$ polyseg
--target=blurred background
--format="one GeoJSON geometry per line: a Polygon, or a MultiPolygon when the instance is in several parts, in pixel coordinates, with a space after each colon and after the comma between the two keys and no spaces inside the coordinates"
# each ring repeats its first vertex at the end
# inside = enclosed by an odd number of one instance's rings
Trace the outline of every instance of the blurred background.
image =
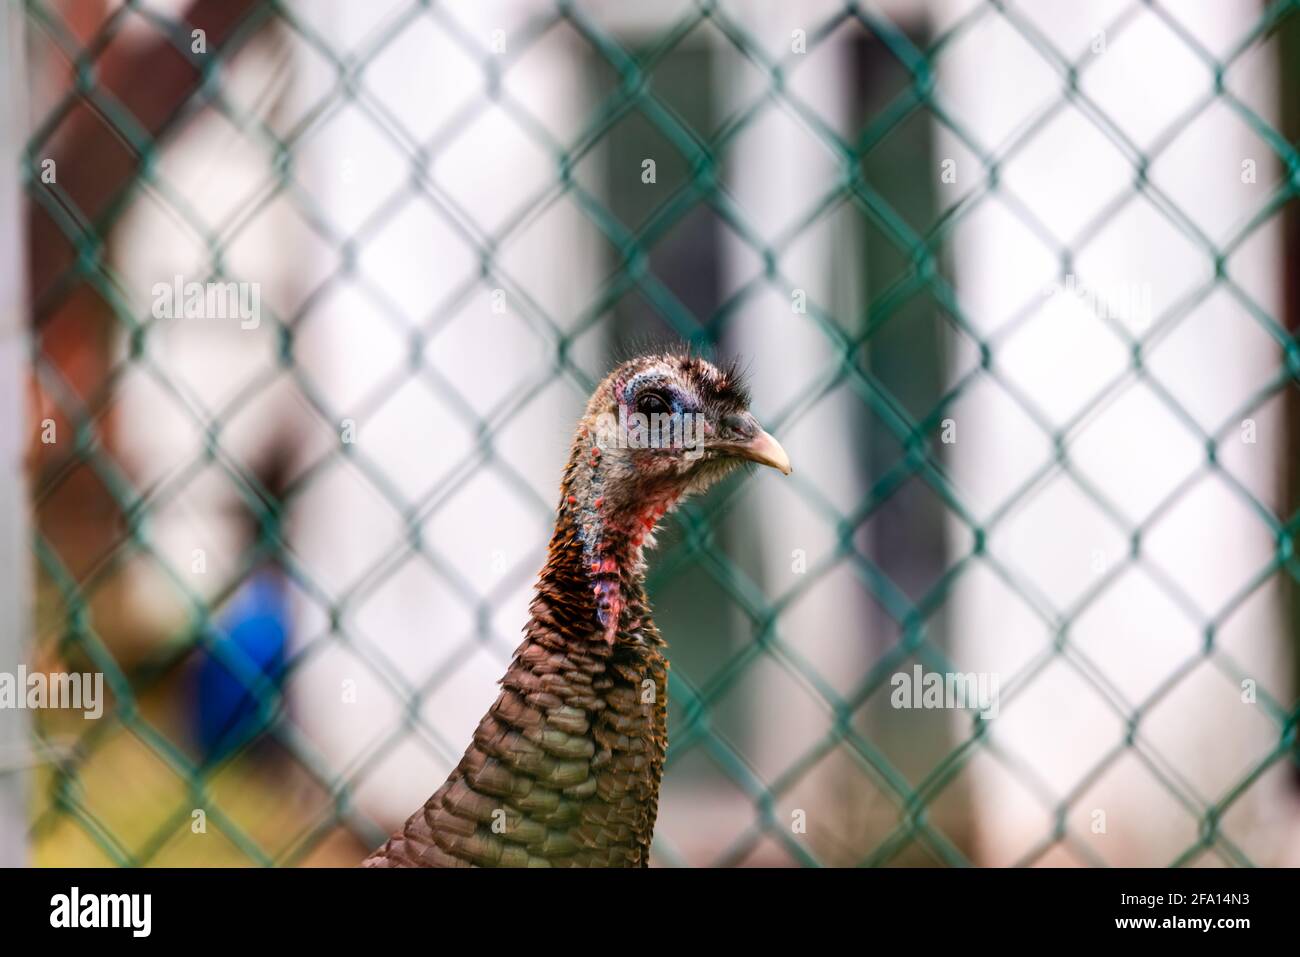
{"type": "Polygon", "coordinates": [[[0,8],[0,454],[0,670],[101,671],[108,690],[106,713],[0,710],[0,863],[48,865],[353,865],[420,804],[456,763],[517,643],[547,540],[571,430],[590,390],[614,363],[649,345],[679,341],[749,366],[757,415],[791,453],[794,476],[738,475],[672,516],[649,567],[656,617],[670,644],[670,754],[653,854],[658,865],[1300,865],[1297,717],[1300,241],[1300,3],[1256,0],[1047,0],[418,2],[414,0],[5,0],[0,8]],[[914,668],[997,674],[1000,713],[892,708],[890,678],[914,668]],[[157,318],[155,284],[250,282],[261,320],[157,318]]]}

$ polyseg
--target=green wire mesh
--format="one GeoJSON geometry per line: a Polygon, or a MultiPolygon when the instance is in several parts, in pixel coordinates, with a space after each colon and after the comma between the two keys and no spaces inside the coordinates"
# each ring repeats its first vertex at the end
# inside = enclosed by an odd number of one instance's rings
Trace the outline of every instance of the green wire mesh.
{"type": "MultiPolygon", "coordinates": [[[[847,513],[811,497],[810,504],[836,531],[836,552],[792,586],[770,595],[733,564],[715,534],[739,498],[739,483],[677,516],[681,540],[654,560],[650,585],[656,589],[686,568],[704,569],[749,624],[748,639],[703,687],[673,674],[670,695],[681,712],[672,736],[669,772],[690,752],[702,749],[754,806],[754,823],[719,863],[737,863],[760,838],[772,839],[802,865],[824,864],[778,815],[778,802],[830,751],[844,746],[896,811],[896,823],[858,864],[887,865],[917,843],[938,863],[969,864],[969,849],[935,823],[930,805],[983,747],[982,721],[916,784],[899,771],[883,748],[853,725],[853,715],[915,656],[937,670],[952,669],[926,628],[971,564],[995,561],[981,545],[1020,495],[980,523],[948,477],[934,440],[944,417],[977,377],[997,376],[995,342],[972,327],[939,264],[939,251],[983,196],[999,190],[999,172],[1064,108],[1077,108],[1133,167],[1133,185],[1216,266],[1214,277],[1156,320],[1151,337],[1176,324],[1217,290],[1227,290],[1283,349],[1286,365],[1245,404],[1246,412],[1285,389],[1300,371],[1300,351],[1287,329],[1230,279],[1225,261],[1300,192],[1300,157],[1286,139],[1222,83],[1224,72],[1296,13],[1296,2],[1271,2],[1232,49],[1217,58],[1180,25],[1174,4],[1133,3],[1106,28],[1113,38],[1143,9],[1161,18],[1215,79],[1214,89],[1142,149],[1080,87],[1092,57],[1062,50],[1011,2],[978,4],[923,44],[868,5],[849,3],[807,29],[807,53],[775,57],[721,6],[702,0],[631,47],[576,3],[558,2],[509,36],[506,54],[490,54],[442,3],[412,2],[350,54],[337,52],[289,2],[256,2],[218,46],[201,56],[191,51],[190,26],[127,0],[83,47],[53,3],[23,3],[28,31],[61,52],[76,80],[31,132],[24,175],[28,194],[75,247],[76,256],[48,288],[34,291],[37,320],[71,290],[88,285],[112,315],[113,334],[128,343],[127,356],[89,397],[74,394],[38,342],[31,355],[36,376],[75,427],[75,436],[37,476],[32,497],[38,514],[77,469],[90,469],[122,515],[122,533],[107,551],[75,566],[38,530],[32,542],[42,582],[37,628],[66,657],[103,672],[114,701],[108,718],[85,727],[39,719],[37,749],[43,756],[32,832],[39,862],[166,863],[170,837],[191,827],[195,807],[232,847],[231,860],[259,864],[342,863],[381,835],[353,804],[353,792],[383,755],[381,749],[341,774],[283,723],[275,685],[252,663],[214,640],[213,610],[268,558],[284,561],[297,587],[322,604],[336,630],[345,610],[285,548],[284,525],[296,498],[328,461],[282,490],[269,488],[222,449],[222,426],[275,375],[287,370],[311,407],[332,427],[341,417],[323,386],[296,373],[295,334],[303,314],[268,317],[278,335],[277,366],[211,418],[193,414],[204,448],[192,467],[155,488],[138,489],[103,447],[97,432],[127,371],[143,369],[184,408],[184,397],[147,349],[149,317],[134,314],[108,256],[107,239],[137,192],[149,188],[207,240],[214,279],[229,279],[222,242],[158,171],[159,141],[173,121],[202,107],[218,111],[266,149],[276,187],[249,200],[261,204],[283,191],[308,210],[313,200],[295,179],[295,150],[345,100],[373,122],[410,161],[415,181],[395,183],[392,201],[351,235],[337,235],[320,216],[310,220],[340,253],[339,274],[355,271],[357,251],[415,191],[438,188],[423,178],[424,163],[476,117],[472,109],[425,143],[399,133],[365,84],[367,67],[415,21],[431,21],[482,68],[488,101],[505,111],[551,160],[552,188],[490,232],[463,216],[446,221],[481,259],[481,273],[444,307],[449,313],[482,281],[506,289],[550,348],[552,361],[514,400],[521,404],[557,378],[582,395],[594,384],[568,355],[574,338],[602,322],[629,291],[638,290],[670,330],[706,349],[718,342],[729,318],[764,291],[805,285],[782,268],[785,251],[834,207],[848,202],[911,266],[849,323],[828,304],[810,301],[804,317],[830,345],[835,365],[803,391],[777,425],[786,424],[844,382],[904,452],[847,513]],[[302,771],[295,786],[312,792],[305,817],[290,798],[257,804],[234,771],[242,754],[205,766],[174,741],[141,695],[165,680],[196,647],[215,655],[257,695],[270,736],[302,771]],[[1145,174],[1180,128],[1214,104],[1226,106],[1278,154],[1287,173],[1255,217],[1225,243],[1215,243],[1145,174]],[[988,18],[1001,18],[1022,36],[1059,78],[1060,95],[992,153],[936,95],[935,66],[958,39],[988,18]],[[718,179],[725,152],[758,116],[778,103],[798,117],[838,160],[842,175],[782,236],[761,236],[718,179]],[[496,262],[496,249],[557,195],[568,195],[612,244],[618,265],[594,303],[569,327],[546,313],[496,262]],[[900,637],[852,694],[841,695],[781,635],[782,615],[820,579],[847,564],[898,626],[900,637]],[[256,533],[228,590],[210,601],[196,595],[150,540],[150,516],[210,465],[225,471],[255,519],[256,533]],[[773,659],[819,693],[833,719],[829,730],[777,779],[764,781],[710,722],[711,709],[762,658],[773,659]],[[924,415],[912,415],[857,357],[918,292],[931,296],[953,328],[979,345],[980,363],[924,415]],[[854,536],[907,481],[920,478],[970,530],[976,545],[913,601],[855,543],[854,536]],[[979,185],[918,232],[863,171],[863,163],[911,117],[924,113],[956,137],[983,166],[979,185]],[[223,88],[224,59],[271,23],[295,35],[329,65],[333,82],[287,136],[242,113],[223,88]],[[845,24],[855,22],[881,44],[908,78],[905,87],[847,140],[792,90],[790,80],[845,24]],[[616,79],[571,143],[558,143],[506,89],[502,78],[558,23],[575,32],[616,79]],[[764,270],[699,323],[649,268],[649,252],[678,224],[703,205],[760,257],[764,270]],[[634,110],[679,154],[688,175],[633,231],[581,183],[573,170],[634,110]],[[706,22],[769,81],[760,96],[721,119],[709,138],[658,97],[654,72],[706,22]],[[122,668],[93,606],[97,589],[140,553],[150,555],[188,605],[189,629],[141,668],[122,668]],[[96,65],[129,16],[145,18],[198,73],[193,94],[152,132],[101,82],[96,65]],[[82,103],[89,103],[138,164],[124,188],[92,214],[41,175],[41,163],[61,123],[82,103]],[[93,795],[107,764],[134,808],[130,818],[102,808],[93,795]]],[[[1210,848],[1232,864],[1251,862],[1216,826],[1224,814],[1269,768],[1294,756],[1296,710],[1261,693],[1261,709],[1277,727],[1277,746],[1208,807],[1190,800],[1175,778],[1151,769],[1200,822],[1200,836],[1174,863],[1189,863],[1210,848]]],[[[1071,471],[1070,443],[1076,425],[1115,391],[1112,383],[1061,427],[1000,379],[1052,443],[1053,453],[1023,484],[1028,495],[1049,475],[1071,471]]],[[[1276,535],[1276,557],[1228,607],[1232,609],[1278,572],[1298,577],[1292,541],[1300,514],[1281,521],[1240,482],[1233,488],[1276,535]]],[[[341,443],[334,455],[349,456],[397,512],[409,519],[415,511],[364,452],[341,443]]],[[[1023,203],[1016,211],[1060,259],[1062,276],[1113,210],[1104,208],[1074,247],[1060,247],[1023,203]]],[[[1059,639],[1009,684],[1016,688],[1064,652],[1070,618],[1086,607],[1087,598],[1064,616],[1042,607],[1059,639]]],[[[1134,527],[1083,474],[1070,474],[1129,540],[1135,561],[1150,521],[1134,527]]],[[[1142,714],[1180,681],[1180,671],[1125,718],[1130,732],[1088,776],[1097,776],[1127,750],[1142,714]]],[[[1167,392],[1159,397],[1202,440],[1208,465],[1240,414],[1210,435],[1167,392]]],[[[371,664],[415,722],[422,693],[380,661],[371,664]]],[[[467,414],[479,445],[459,473],[483,465],[502,420],[467,414]]],[[[1234,681],[1245,672],[1214,644],[1216,620],[1203,622],[1207,655],[1234,681]]],[[[1073,794],[1054,807],[1055,825],[1025,863],[1064,837],[1073,794]]],[[[1146,340],[1111,322],[1139,371],[1146,340]]],[[[411,527],[407,547],[445,570],[445,563],[411,527]]],[[[543,514],[550,507],[498,461],[511,484],[543,514]]],[[[466,607],[481,614],[485,597],[466,593],[466,607]]],[[[662,861],[683,860],[672,848],[656,844],[662,861]]],[[[1079,674],[1105,695],[1105,676],[1079,674]]],[[[1114,582],[1118,568],[1098,582],[1093,597],[1114,582]]]]}

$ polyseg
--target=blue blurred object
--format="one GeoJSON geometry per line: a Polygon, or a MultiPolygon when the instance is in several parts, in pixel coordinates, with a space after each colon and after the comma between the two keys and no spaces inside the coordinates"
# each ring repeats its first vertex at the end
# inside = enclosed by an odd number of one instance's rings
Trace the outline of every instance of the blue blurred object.
{"type": "Polygon", "coordinates": [[[195,705],[195,720],[199,744],[207,761],[216,761],[263,731],[279,707],[289,625],[288,596],[283,577],[273,568],[254,571],[220,616],[215,641],[217,650],[202,649],[195,705]],[[270,698],[249,691],[259,673],[270,679],[270,698]],[[259,697],[265,698],[266,709],[259,708],[259,697]]]}

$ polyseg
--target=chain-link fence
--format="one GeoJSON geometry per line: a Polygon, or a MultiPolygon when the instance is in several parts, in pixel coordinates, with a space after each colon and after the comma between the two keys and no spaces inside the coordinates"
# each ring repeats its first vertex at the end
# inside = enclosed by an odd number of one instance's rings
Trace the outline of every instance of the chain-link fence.
{"type": "Polygon", "coordinates": [[[1086,14],[1030,2],[853,4],[350,4],[251,0],[83,4],[23,2],[32,126],[22,175],[31,204],[32,501],[38,587],[32,669],[103,672],[108,701],[101,719],[48,710],[35,717],[30,848],[38,864],[351,864],[443,780],[509,657],[547,535],[559,466],[579,404],[629,342],[672,339],[753,358],[757,412],[793,453],[793,479],[741,475],[674,515],[648,579],[672,658],[669,766],[654,854],[661,863],[1275,863],[1297,826],[1288,817],[1297,714],[1286,636],[1297,518],[1287,476],[1298,355],[1283,297],[1300,175],[1295,139],[1295,2],[1207,13],[1175,2],[1102,4],[1086,14]],[[998,709],[911,707],[912,672],[994,675],[998,709]],[[224,324],[183,312],[193,282],[234,289],[224,324]]]}

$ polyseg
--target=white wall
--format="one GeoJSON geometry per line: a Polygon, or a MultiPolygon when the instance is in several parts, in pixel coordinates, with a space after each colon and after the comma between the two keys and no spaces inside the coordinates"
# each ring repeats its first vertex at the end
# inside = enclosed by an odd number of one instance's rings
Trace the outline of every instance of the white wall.
{"type": "MultiPolygon", "coordinates": [[[[1222,798],[1277,741],[1278,730],[1257,705],[1243,704],[1237,684],[1199,656],[1202,629],[1273,555],[1269,531],[1219,474],[1206,473],[1203,445],[1163,404],[1150,386],[1157,381],[1205,430],[1216,430],[1277,370],[1279,351],[1242,304],[1221,288],[1144,348],[1145,375],[1134,375],[1122,341],[1076,300],[1043,293],[1061,266],[1006,199],[1016,197],[1051,235],[1075,249],[1074,273],[1093,285],[1149,284],[1155,320],[1212,275],[1211,262],[1145,198],[1132,195],[1133,166],[1078,108],[1057,115],[1001,167],[1003,193],[981,200],[955,232],[956,286],[967,317],[993,349],[993,371],[953,411],[960,433],[951,458],[953,474],[982,520],[1019,494],[988,536],[989,554],[1037,596],[1032,609],[987,564],[961,580],[953,605],[959,667],[1000,672],[1005,699],[986,752],[972,764],[981,863],[1018,862],[1051,832],[1050,806],[1075,795],[1066,822],[1077,847],[1045,859],[1155,865],[1169,863],[1197,838],[1195,818],[1168,794],[1152,765],[1196,806],[1222,798]],[[1070,622],[1067,650],[1013,689],[1006,683],[1051,646],[1053,625],[1127,558],[1128,541],[1059,467],[1026,493],[1018,485],[1051,456],[1049,441],[1008,397],[1007,382],[1057,430],[1117,377],[1123,385],[1066,435],[1071,472],[1090,480],[1119,509],[1123,526],[1137,525],[1184,480],[1184,491],[1143,533],[1140,564],[1128,568],[1070,622]],[[1135,744],[1094,781],[1090,772],[1125,739],[1124,716],[1184,665],[1187,674],[1140,718],[1135,744]],[[1127,195],[1085,244],[1075,238],[1115,197],[1127,195]],[[1111,707],[1070,664],[1103,678],[1114,696],[1111,707]],[[1004,325],[1028,304],[1035,308],[1013,333],[1004,325]],[[1106,813],[1106,834],[1092,833],[1095,810],[1106,813]]],[[[1176,135],[1150,166],[1149,180],[1211,240],[1221,244],[1261,206],[1278,174],[1275,157],[1220,103],[1191,121],[1179,119],[1188,106],[1211,91],[1211,73],[1152,12],[1144,10],[1085,65],[1081,89],[1141,149],[1150,150],[1172,125],[1176,135]],[[1242,184],[1241,163],[1249,157],[1258,162],[1258,185],[1242,184]]],[[[1000,154],[1042,105],[1059,98],[1062,81],[1004,20],[994,14],[949,48],[940,62],[939,94],[981,144],[1000,154]]],[[[1267,584],[1221,621],[1216,640],[1267,693],[1291,701],[1275,589],[1267,584]]],[[[1235,426],[1224,437],[1219,460],[1268,507],[1280,511],[1279,453],[1285,440],[1281,404],[1272,400],[1256,413],[1258,443],[1244,445],[1235,426]]],[[[1276,862],[1283,767],[1276,766],[1225,816],[1223,832],[1257,863],[1276,862]]],[[[1273,222],[1258,230],[1228,261],[1231,278],[1270,316],[1280,315],[1280,233],[1273,222]]],[[[1029,4],[1029,20],[1071,58],[1085,52],[1116,11],[1111,4],[1029,4]]],[[[1177,5],[1173,15],[1220,56],[1259,14],[1251,5],[1177,5]]],[[[1272,115],[1273,65],[1266,50],[1251,53],[1229,73],[1229,85],[1266,116],[1272,115]]],[[[980,190],[981,165],[945,131],[939,155],[957,159],[958,179],[947,199],[980,190]]],[[[1121,320],[1134,336],[1152,329],[1146,316],[1121,320]]],[[[937,4],[940,18],[951,18],[960,4],[937,4]]]]}

